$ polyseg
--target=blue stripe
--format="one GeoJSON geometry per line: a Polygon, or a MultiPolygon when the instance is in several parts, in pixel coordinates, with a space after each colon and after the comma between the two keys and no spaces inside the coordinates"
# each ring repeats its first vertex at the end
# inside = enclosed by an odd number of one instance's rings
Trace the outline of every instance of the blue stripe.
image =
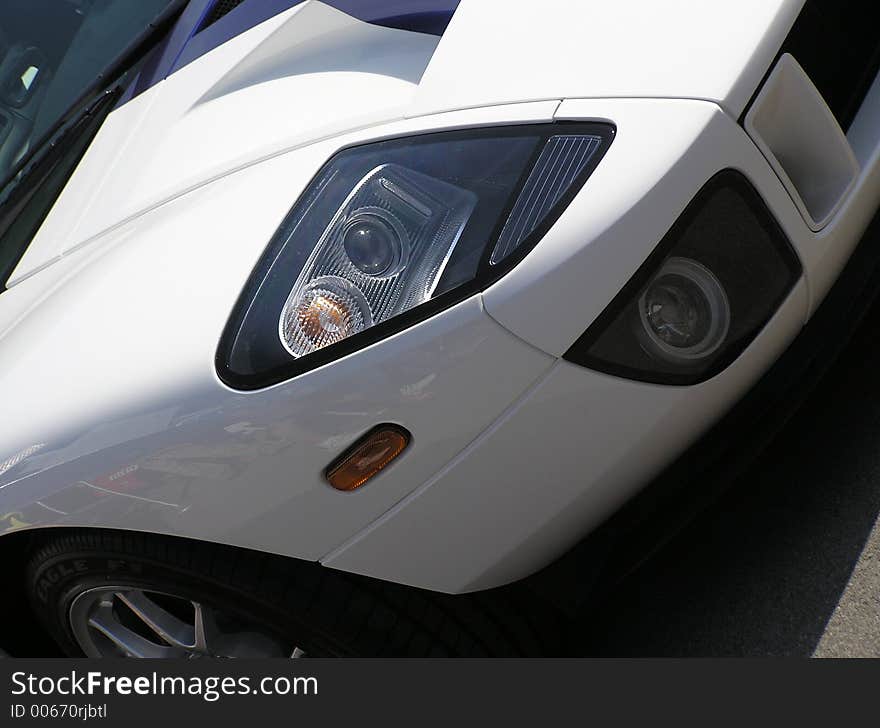
{"type": "MultiPolygon", "coordinates": [[[[267,20],[299,4],[305,0],[246,0],[208,27],[201,29],[205,19],[218,0],[191,0],[170,34],[152,53],[139,77],[125,95],[126,101],[147,90],[176,71],[210,51],[267,20]]],[[[327,4],[363,21],[381,26],[442,36],[461,0],[321,0],[327,4]]]]}
{"type": "MultiPolygon", "coordinates": [[[[304,0],[247,0],[232,10],[210,26],[196,33],[201,28],[203,16],[194,27],[194,33],[187,41],[169,72],[174,72],[210,51],[267,20],[301,3],[304,0]]],[[[215,0],[198,0],[208,2],[209,6],[213,6],[215,0]]]]}
{"type": "Polygon", "coordinates": [[[328,4],[348,14],[373,24],[442,36],[461,0],[323,0],[328,4]]]}
{"type": "Polygon", "coordinates": [[[152,53],[134,86],[132,95],[135,96],[149,89],[172,73],[184,50],[217,0],[191,0],[181,15],[171,32],[165,39],[152,53]]]}

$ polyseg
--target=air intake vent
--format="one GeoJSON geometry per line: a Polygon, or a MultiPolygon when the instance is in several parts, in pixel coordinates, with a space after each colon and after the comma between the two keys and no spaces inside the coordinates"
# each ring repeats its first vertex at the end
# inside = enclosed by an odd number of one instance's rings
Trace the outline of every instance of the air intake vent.
{"type": "Polygon", "coordinates": [[[745,127],[787,188],[811,229],[818,232],[830,221],[855,183],[860,170],[858,162],[836,118],[816,87],[791,54],[783,54],[745,118],[745,127]]]}
{"type": "Polygon", "coordinates": [[[783,48],[783,52],[791,53],[817,87],[842,128],[848,130],[880,66],[880,33],[877,29],[876,14],[877,0],[807,0],[804,7],[783,48]]]}
{"type": "Polygon", "coordinates": [[[208,14],[205,18],[199,30],[201,32],[215,23],[231,11],[241,4],[245,0],[215,0],[213,6],[208,14]]]}

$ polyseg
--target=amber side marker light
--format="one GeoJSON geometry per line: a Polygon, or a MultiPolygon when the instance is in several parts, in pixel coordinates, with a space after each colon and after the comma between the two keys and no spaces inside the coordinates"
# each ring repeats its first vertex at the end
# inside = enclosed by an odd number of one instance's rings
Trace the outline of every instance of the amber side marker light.
{"type": "Polygon", "coordinates": [[[328,467],[325,472],[326,479],[335,489],[346,492],[356,490],[371,479],[404,452],[411,440],[410,432],[399,426],[385,423],[368,432],[328,467]]]}

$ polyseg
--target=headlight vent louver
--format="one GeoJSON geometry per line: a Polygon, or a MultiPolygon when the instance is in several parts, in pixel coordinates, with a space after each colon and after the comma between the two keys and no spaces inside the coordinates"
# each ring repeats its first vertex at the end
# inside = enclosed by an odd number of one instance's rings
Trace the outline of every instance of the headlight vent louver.
{"type": "Polygon", "coordinates": [[[570,189],[602,145],[602,138],[594,135],[557,135],[547,141],[508,219],[491,256],[491,262],[494,266],[512,253],[537,227],[570,189]]]}

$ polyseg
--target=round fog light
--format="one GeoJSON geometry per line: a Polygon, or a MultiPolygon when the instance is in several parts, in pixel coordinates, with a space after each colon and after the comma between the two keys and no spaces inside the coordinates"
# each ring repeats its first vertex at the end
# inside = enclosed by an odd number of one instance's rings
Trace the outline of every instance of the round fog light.
{"type": "Polygon", "coordinates": [[[730,305],[723,287],[717,278],[707,267],[692,259],[673,257],[666,261],[659,273],[648,286],[639,301],[640,318],[649,349],[667,360],[685,362],[703,359],[716,351],[726,338],[730,324],[730,305]]]}

